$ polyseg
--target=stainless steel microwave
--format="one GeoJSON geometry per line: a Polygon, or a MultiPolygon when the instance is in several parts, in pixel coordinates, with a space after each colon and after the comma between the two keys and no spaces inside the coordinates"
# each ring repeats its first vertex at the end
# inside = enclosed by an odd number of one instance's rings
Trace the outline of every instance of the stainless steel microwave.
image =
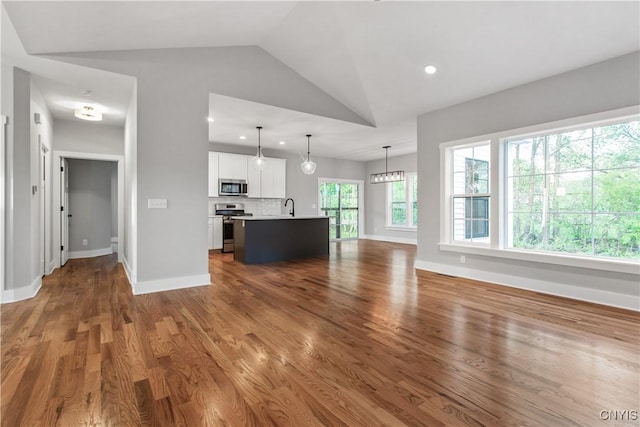
{"type": "Polygon", "coordinates": [[[247,184],[246,180],[239,180],[219,178],[219,196],[247,196],[247,184]]]}

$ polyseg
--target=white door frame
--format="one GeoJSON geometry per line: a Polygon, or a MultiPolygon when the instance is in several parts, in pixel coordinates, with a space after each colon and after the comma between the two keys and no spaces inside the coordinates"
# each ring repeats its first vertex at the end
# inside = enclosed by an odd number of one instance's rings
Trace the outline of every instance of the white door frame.
{"type": "Polygon", "coordinates": [[[317,191],[318,197],[318,214],[323,215],[321,208],[322,204],[320,189],[322,183],[337,183],[358,184],[358,239],[362,239],[364,235],[365,214],[364,213],[364,180],[359,180],[336,178],[330,178],[318,177],[318,187],[317,191]]]}
{"type": "Polygon", "coordinates": [[[0,116],[2,130],[1,130],[0,153],[0,174],[0,295],[4,294],[5,286],[5,209],[5,191],[6,175],[5,166],[6,152],[5,148],[6,142],[7,122],[8,124],[7,116],[4,115],[0,116]]]}
{"type": "MultiPolygon", "coordinates": [[[[124,243],[124,238],[123,234],[124,230],[124,156],[120,155],[115,155],[77,152],[59,151],[53,151],[53,166],[54,170],[53,177],[53,205],[54,217],[51,222],[54,224],[61,224],[61,213],[59,208],[61,201],[61,182],[59,170],[62,158],[71,159],[92,160],[113,161],[117,162],[118,186],[117,192],[118,208],[118,262],[122,262],[124,243]]],[[[60,251],[61,233],[60,226],[52,227],[53,234],[54,254],[54,263],[55,267],[60,267],[60,251]]]]}

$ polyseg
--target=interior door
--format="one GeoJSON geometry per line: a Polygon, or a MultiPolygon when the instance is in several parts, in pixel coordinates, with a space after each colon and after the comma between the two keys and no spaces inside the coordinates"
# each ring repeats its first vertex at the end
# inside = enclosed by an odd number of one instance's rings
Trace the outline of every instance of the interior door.
{"type": "Polygon", "coordinates": [[[68,163],[67,159],[63,158],[61,160],[61,216],[61,266],[65,265],[68,260],[69,254],[69,219],[71,215],[69,211],[69,200],[68,196],[69,192],[68,181],[68,163]]]}

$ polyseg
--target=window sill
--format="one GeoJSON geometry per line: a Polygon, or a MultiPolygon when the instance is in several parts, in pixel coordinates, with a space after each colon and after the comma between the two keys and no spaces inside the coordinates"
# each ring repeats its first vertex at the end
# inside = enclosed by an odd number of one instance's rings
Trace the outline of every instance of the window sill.
{"type": "Polygon", "coordinates": [[[385,226],[385,229],[391,231],[398,231],[411,232],[415,232],[417,231],[417,227],[402,226],[398,226],[396,225],[394,226],[385,226]]]}
{"type": "Polygon", "coordinates": [[[443,243],[439,243],[439,248],[443,251],[494,257],[559,265],[599,270],[638,275],[640,272],[640,262],[629,260],[620,260],[608,258],[583,257],[581,256],[557,253],[547,253],[509,249],[499,249],[482,246],[459,244],[443,243]]]}

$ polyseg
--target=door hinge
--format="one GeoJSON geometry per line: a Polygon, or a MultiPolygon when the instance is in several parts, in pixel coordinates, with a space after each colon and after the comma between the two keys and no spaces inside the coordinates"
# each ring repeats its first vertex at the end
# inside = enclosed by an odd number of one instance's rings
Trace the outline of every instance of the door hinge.
{"type": "Polygon", "coordinates": [[[64,167],[61,166],[60,169],[61,173],[62,172],[64,171],[64,167]]]}
{"type": "Polygon", "coordinates": [[[64,211],[64,206],[59,207],[62,208],[59,210],[64,211]]]}
{"type": "Polygon", "coordinates": [[[62,252],[64,250],[64,246],[61,246],[60,249],[62,252]]]}

